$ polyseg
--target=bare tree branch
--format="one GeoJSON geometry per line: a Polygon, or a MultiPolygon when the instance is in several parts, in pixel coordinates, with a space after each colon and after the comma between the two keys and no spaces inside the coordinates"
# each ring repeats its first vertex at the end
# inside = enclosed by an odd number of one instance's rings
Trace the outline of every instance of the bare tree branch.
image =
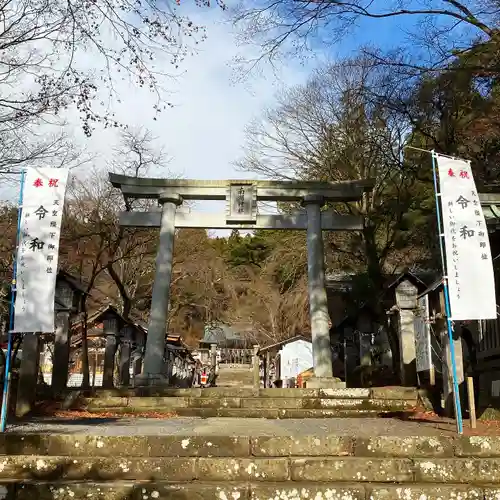
{"type": "MultiPolygon", "coordinates": [[[[261,60],[272,61],[282,56],[298,57],[320,46],[331,46],[342,42],[343,38],[358,27],[358,22],[365,19],[378,20],[392,18],[415,18],[417,26],[411,34],[419,37],[425,33],[425,41],[419,54],[419,63],[411,62],[416,66],[437,69],[436,60],[445,59],[439,68],[443,69],[458,50],[469,50],[479,39],[486,42],[498,36],[498,24],[500,20],[500,7],[495,0],[486,0],[482,2],[458,0],[267,0],[251,1],[243,0],[232,11],[233,22],[239,30],[241,43],[257,46],[260,54],[246,63],[255,68],[261,60]],[[441,46],[439,42],[446,38],[445,46],[441,46]],[[427,54],[427,60],[422,61],[427,54]]],[[[418,48],[413,39],[410,52],[415,56],[418,48]]]]}

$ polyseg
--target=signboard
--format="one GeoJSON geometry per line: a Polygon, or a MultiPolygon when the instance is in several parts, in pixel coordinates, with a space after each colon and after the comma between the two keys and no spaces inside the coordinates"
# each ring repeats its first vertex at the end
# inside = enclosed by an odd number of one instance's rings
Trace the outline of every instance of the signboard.
{"type": "Polygon", "coordinates": [[[249,224],[256,223],[256,188],[251,184],[230,184],[228,192],[226,202],[227,203],[226,218],[227,223],[251,223],[249,224]]]}
{"type": "Polygon", "coordinates": [[[458,159],[435,155],[438,166],[445,246],[445,252],[452,320],[496,319],[496,306],[495,287],[492,260],[487,228],[471,169],[470,162],[458,159]]]}
{"type": "Polygon", "coordinates": [[[431,346],[430,325],[428,321],[428,314],[429,310],[428,303],[428,295],[425,295],[417,300],[417,309],[414,320],[415,328],[416,365],[417,372],[430,371],[432,367],[432,355],[431,346]]]}
{"type": "Polygon", "coordinates": [[[63,208],[68,175],[68,169],[46,168],[29,168],[25,175],[17,262],[16,291],[14,323],[14,332],[54,332],[54,298],[58,265],[59,243],[63,208]]]}

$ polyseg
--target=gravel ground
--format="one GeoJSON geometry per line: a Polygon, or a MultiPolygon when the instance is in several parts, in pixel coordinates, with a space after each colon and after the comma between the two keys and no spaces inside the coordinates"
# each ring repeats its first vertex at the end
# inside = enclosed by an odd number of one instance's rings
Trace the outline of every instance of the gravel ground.
{"type": "Polygon", "coordinates": [[[67,419],[45,418],[9,425],[7,432],[26,433],[81,434],[114,436],[137,435],[236,435],[242,436],[311,435],[333,435],[380,436],[455,435],[455,428],[453,422],[422,422],[402,421],[397,419],[363,418],[297,419],[276,420],[244,418],[185,418],[151,419],[142,418],[126,419],[67,419]]]}

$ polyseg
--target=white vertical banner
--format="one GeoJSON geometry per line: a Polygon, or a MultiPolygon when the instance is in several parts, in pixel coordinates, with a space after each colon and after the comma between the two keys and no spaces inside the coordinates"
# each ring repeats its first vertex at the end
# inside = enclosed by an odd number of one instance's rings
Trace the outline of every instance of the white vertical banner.
{"type": "Polygon", "coordinates": [[[470,320],[493,319],[497,317],[496,308],[495,285],[492,259],[487,227],[479,199],[471,168],[470,162],[434,154],[438,166],[445,246],[445,255],[448,278],[451,318],[455,320],[470,320]]]}
{"type": "Polygon", "coordinates": [[[14,319],[14,332],[30,332],[49,333],[54,331],[54,301],[58,264],[59,246],[62,216],[69,169],[49,168],[29,168],[25,173],[17,263],[15,312],[14,319]]]}

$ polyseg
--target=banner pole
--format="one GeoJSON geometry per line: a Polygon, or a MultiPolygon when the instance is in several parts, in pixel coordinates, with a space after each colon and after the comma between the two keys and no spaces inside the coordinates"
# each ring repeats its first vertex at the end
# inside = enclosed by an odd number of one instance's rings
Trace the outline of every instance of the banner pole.
{"type": "Polygon", "coordinates": [[[8,346],[4,370],[4,379],[2,399],[2,404],[0,418],[0,432],[5,432],[8,413],[9,395],[11,376],[11,360],[13,348],[13,335],[12,331],[14,327],[15,302],[17,269],[17,254],[20,237],[23,196],[23,192],[25,179],[25,170],[21,170],[20,191],[18,205],[18,215],[16,237],[16,249],[13,261],[13,275],[11,285],[11,298],[9,312],[8,346]]]}
{"type": "Polygon", "coordinates": [[[448,338],[450,346],[450,354],[452,369],[453,389],[455,416],[458,435],[463,433],[463,422],[459,388],[457,378],[457,371],[453,331],[454,326],[451,316],[451,311],[448,287],[447,267],[445,258],[444,235],[442,232],[442,225],[440,204],[439,200],[440,194],[438,189],[437,174],[436,155],[435,150],[431,151],[436,210],[438,229],[438,236],[440,248],[442,270],[443,276],[443,287],[448,338]]]}

